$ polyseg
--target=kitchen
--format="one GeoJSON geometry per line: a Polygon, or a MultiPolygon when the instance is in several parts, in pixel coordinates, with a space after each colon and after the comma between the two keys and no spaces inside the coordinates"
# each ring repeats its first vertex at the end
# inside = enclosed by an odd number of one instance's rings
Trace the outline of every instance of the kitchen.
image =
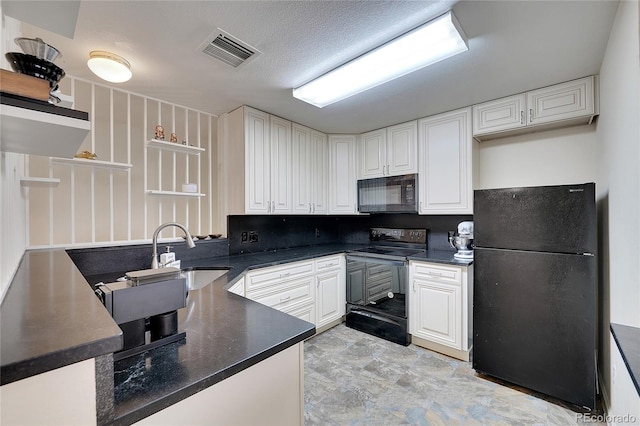
{"type": "MultiPolygon", "coordinates": [[[[202,132],[198,145],[206,149],[197,156],[200,160],[185,167],[178,163],[180,176],[187,176],[208,196],[189,198],[187,209],[182,199],[174,203],[171,198],[149,197],[148,204],[138,204],[143,197],[135,195],[128,202],[127,191],[113,191],[113,197],[118,203],[105,203],[105,197],[97,197],[92,205],[91,181],[107,193],[114,187],[127,187],[130,175],[134,195],[140,191],[173,189],[185,179],[174,182],[159,171],[173,165],[171,156],[139,147],[138,140],[149,140],[155,124],[162,123],[170,134],[171,105],[192,105],[184,91],[170,102],[159,95],[132,96],[132,108],[148,97],[147,126],[132,135],[131,172],[89,171],[74,168],[76,190],[69,190],[72,172],[64,166],[56,166],[50,177],[61,179],[58,189],[29,187],[28,204],[12,171],[15,165],[19,176],[33,175],[47,177],[52,169],[46,157],[29,156],[26,172],[21,159],[3,153],[2,283],[5,294],[25,249],[62,246],[117,245],[126,240],[148,244],[154,229],[162,222],[175,218],[179,222],[188,222],[193,234],[226,234],[227,226],[223,211],[232,212],[236,192],[222,192],[236,183],[228,172],[218,179],[206,178],[233,162],[234,150],[215,143],[225,137],[219,135],[226,114],[243,104],[322,130],[327,134],[362,133],[414,119],[431,116],[454,109],[590,75],[600,75],[600,115],[595,124],[497,139],[479,144],[472,158],[478,163],[479,176],[472,181],[474,189],[596,181],[599,213],[599,246],[601,298],[601,383],[609,395],[608,414],[624,414],[635,401],[618,387],[626,372],[615,343],[609,339],[609,322],[635,326],[640,324],[638,309],[638,242],[629,243],[628,235],[638,236],[638,152],[637,95],[638,75],[637,52],[638,13],[636,2],[621,2],[607,9],[611,34],[608,27],[599,41],[601,57],[593,65],[555,76],[550,74],[544,83],[506,91],[496,91],[494,95],[479,93],[477,98],[465,104],[454,104],[454,95],[428,105],[413,98],[415,114],[404,119],[397,116],[395,105],[364,104],[372,114],[359,112],[347,118],[345,109],[317,109],[297,103],[280,111],[269,107],[259,90],[250,90],[246,101],[216,112],[219,116],[200,112],[206,109],[203,105],[194,105],[200,124],[176,123],[175,129],[190,128],[180,138],[202,132]],[[128,204],[138,213],[129,217],[118,208],[107,214],[112,205],[128,204]],[[295,109],[314,111],[305,120],[297,118],[295,109]],[[341,115],[348,121],[358,117],[357,124],[348,127],[335,117],[341,115]],[[87,205],[96,213],[86,218],[87,205]],[[67,211],[71,201],[76,203],[76,209],[67,211]],[[336,128],[323,124],[331,118],[336,128]]],[[[128,165],[130,160],[118,148],[110,159],[109,138],[82,147],[99,149],[99,159],[128,165]]],[[[464,19],[464,4],[460,3],[458,17],[470,40],[471,49],[482,40],[470,19],[464,19]]],[[[91,99],[80,94],[91,90],[91,83],[78,79],[76,83],[78,109],[91,110],[91,99]]],[[[64,55],[83,57],[98,45],[64,50],[64,55]]],[[[41,36],[55,46],[53,35],[32,27],[26,36],[41,36]]],[[[125,110],[122,91],[115,87],[115,111],[125,110]]],[[[525,77],[504,78],[493,85],[514,86],[525,77]]],[[[149,74],[149,85],[160,87],[166,76],[149,74]]],[[[501,8],[468,10],[472,14],[497,14],[501,8]]],[[[104,99],[110,92],[97,84],[94,90],[104,99]]],[[[252,63],[270,59],[265,48],[258,45],[264,51],[252,63]]],[[[472,90],[458,80],[459,90],[477,93],[481,88],[472,90]]],[[[95,121],[108,122],[108,114],[95,114],[95,121]]],[[[379,98],[385,99],[389,96],[383,86],[377,89],[379,98]]],[[[97,111],[108,111],[109,106],[96,101],[97,111]]],[[[234,34],[225,22],[215,23],[234,34]]],[[[355,52],[344,52],[345,60],[355,56],[355,52]]],[[[439,230],[453,229],[451,223],[445,223],[439,230]]],[[[320,239],[325,237],[328,227],[320,229],[320,239]]],[[[259,244],[264,243],[264,234],[258,231],[259,244]]],[[[8,45],[16,35],[2,38],[8,45]]],[[[71,78],[67,76],[60,84],[69,84],[71,78]]],[[[295,77],[308,80],[315,75],[295,77]]],[[[17,50],[14,45],[2,52],[17,50]]],[[[117,146],[121,138],[116,137],[113,146],[117,146]]],[[[449,82],[448,90],[457,93],[449,82]]],[[[141,88],[133,93],[146,93],[141,88]]],[[[521,71],[513,63],[511,69],[521,71]]]]}

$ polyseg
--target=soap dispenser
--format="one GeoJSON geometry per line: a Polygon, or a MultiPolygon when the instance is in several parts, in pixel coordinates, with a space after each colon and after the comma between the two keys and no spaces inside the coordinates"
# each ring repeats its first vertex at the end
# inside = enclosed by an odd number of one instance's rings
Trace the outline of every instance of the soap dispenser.
{"type": "Polygon", "coordinates": [[[173,246],[166,246],[166,252],[161,254],[160,257],[160,263],[161,267],[175,267],[180,268],[180,260],[176,261],[175,257],[175,253],[171,251],[172,247],[173,246]]]}

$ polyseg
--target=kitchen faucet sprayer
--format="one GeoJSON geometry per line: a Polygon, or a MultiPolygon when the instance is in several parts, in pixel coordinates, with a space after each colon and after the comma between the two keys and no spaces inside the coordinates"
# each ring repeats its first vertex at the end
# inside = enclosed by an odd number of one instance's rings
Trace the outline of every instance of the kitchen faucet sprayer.
{"type": "Polygon", "coordinates": [[[158,263],[157,240],[159,234],[161,230],[169,226],[175,226],[183,230],[185,234],[187,244],[189,248],[194,248],[195,244],[191,235],[184,225],[174,222],[168,222],[170,223],[165,223],[157,227],[153,235],[153,251],[152,258],[151,269],[158,269],[159,267],[158,263]]]}

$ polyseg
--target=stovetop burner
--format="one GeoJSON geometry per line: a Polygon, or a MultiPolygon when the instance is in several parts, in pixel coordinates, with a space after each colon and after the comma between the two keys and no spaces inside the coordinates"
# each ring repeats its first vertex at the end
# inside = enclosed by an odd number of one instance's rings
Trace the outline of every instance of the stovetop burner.
{"type": "Polygon", "coordinates": [[[370,228],[370,238],[371,246],[360,249],[356,249],[350,252],[356,254],[360,254],[364,256],[385,257],[398,259],[426,252],[427,246],[427,235],[428,231],[425,229],[408,229],[386,228],[370,228]]]}
{"type": "Polygon", "coordinates": [[[405,257],[423,253],[427,250],[424,249],[406,248],[401,247],[385,246],[373,246],[364,248],[353,250],[353,252],[369,254],[373,254],[389,256],[394,256],[405,257]]]}

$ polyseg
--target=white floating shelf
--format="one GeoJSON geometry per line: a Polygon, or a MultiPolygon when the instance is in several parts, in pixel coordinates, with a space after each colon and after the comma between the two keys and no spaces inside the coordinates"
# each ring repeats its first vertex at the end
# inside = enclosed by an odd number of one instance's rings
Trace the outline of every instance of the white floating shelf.
{"type": "Polygon", "coordinates": [[[163,150],[167,150],[189,154],[194,155],[198,155],[206,150],[203,148],[187,145],[182,145],[181,143],[173,142],[168,142],[155,139],[152,139],[147,142],[147,147],[149,147],[163,150]]]}
{"type": "Polygon", "coordinates": [[[0,141],[0,151],[46,156],[59,156],[72,157],[80,146],[90,129],[91,123],[86,120],[10,105],[3,103],[0,107],[0,117],[2,121],[0,141]]]}
{"type": "Polygon", "coordinates": [[[89,167],[100,168],[112,169],[119,170],[129,170],[132,166],[131,164],[111,162],[96,160],[78,158],[74,158],[66,159],[68,158],[51,157],[49,161],[53,164],[69,165],[89,167]]]}
{"type": "Polygon", "coordinates": [[[203,197],[206,195],[202,193],[186,192],[166,191],[156,190],[146,190],[149,195],[172,196],[195,197],[203,197]]]}
{"type": "Polygon", "coordinates": [[[42,187],[57,187],[60,182],[60,179],[56,178],[27,177],[21,177],[20,182],[21,186],[42,187]]]}

